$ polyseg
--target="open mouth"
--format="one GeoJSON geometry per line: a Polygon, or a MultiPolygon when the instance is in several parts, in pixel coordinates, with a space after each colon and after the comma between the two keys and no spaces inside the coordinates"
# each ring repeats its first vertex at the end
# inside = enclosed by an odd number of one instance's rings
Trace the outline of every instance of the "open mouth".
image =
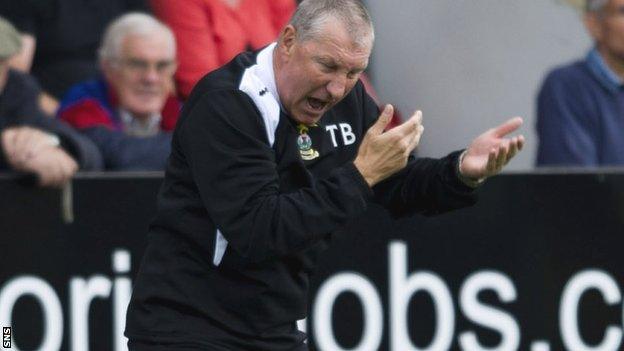
{"type": "Polygon", "coordinates": [[[312,97],[308,97],[310,98],[307,98],[308,105],[310,109],[316,112],[321,112],[328,104],[328,102],[318,99],[312,97]]]}

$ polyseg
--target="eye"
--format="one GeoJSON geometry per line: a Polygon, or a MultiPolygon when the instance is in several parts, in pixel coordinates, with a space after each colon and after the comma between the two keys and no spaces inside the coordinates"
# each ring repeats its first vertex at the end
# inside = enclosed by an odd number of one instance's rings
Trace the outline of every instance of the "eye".
{"type": "Polygon", "coordinates": [[[141,60],[135,59],[129,59],[125,62],[127,62],[127,66],[132,69],[138,69],[138,70],[147,68],[149,66],[148,63],[145,62],[141,60]]]}
{"type": "Polygon", "coordinates": [[[319,62],[319,63],[321,67],[324,72],[332,72],[336,70],[336,65],[331,63],[325,62],[319,62]]]}
{"type": "Polygon", "coordinates": [[[358,79],[360,75],[363,72],[358,70],[359,71],[352,71],[347,74],[347,78],[350,79],[358,79]]]}

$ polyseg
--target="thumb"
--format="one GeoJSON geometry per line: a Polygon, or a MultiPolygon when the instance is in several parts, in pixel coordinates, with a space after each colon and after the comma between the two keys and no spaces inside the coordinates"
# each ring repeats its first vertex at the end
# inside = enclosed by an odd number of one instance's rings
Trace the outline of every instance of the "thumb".
{"type": "Polygon", "coordinates": [[[508,120],[494,129],[494,132],[497,137],[503,137],[510,133],[511,133],[519,128],[523,123],[523,119],[520,117],[515,117],[508,120]]]}
{"type": "Polygon", "coordinates": [[[394,113],[394,109],[392,105],[388,104],[385,107],[375,123],[370,127],[369,132],[375,135],[378,135],[382,133],[391,120],[394,113]]]}

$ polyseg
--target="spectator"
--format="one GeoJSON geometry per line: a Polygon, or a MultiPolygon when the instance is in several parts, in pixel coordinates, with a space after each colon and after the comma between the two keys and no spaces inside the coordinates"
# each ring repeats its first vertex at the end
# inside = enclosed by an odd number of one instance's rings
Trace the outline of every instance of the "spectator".
{"type": "Polygon", "coordinates": [[[540,139],[537,161],[538,166],[605,166],[624,165],[624,116],[621,111],[624,104],[624,0],[587,0],[584,19],[587,30],[596,43],[585,59],[556,69],[549,74],[544,82],[538,97],[537,108],[538,115],[537,130],[540,139]]]}
{"type": "Polygon", "coordinates": [[[96,51],[106,25],[120,15],[130,11],[148,10],[144,0],[108,0],[104,1],[82,0],[17,0],[13,1],[0,1],[0,12],[13,22],[21,32],[24,44],[21,53],[11,60],[11,66],[24,72],[31,72],[39,81],[47,93],[42,101],[47,113],[54,114],[60,98],[69,87],[77,83],[94,77],[97,73],[96,51]]]}
{"type": "Polygon", "coordinates": [[[179,113],[180,105],[177,99],[171,95],[174,73],[176,68],[174,36],[166,26],[149,15],[137,13],[131,13],[123,16],[113,22],[106,31],[100,50],[100,60],[103,78],[85,82],[74,86],[63,99],[59,113],[60,118],[80,130],[95,142],[103,156],[106,168],[112,170],[163,170],[170,150],[171,132],[175,126],[179,113]]]}
{"type": "Polygon", "coordinates": [[[19,51],[21,46],[21,38],[15,28],[4,19],[0,18],[0,170],[4,171],[8,169],[35,174],[38,178],[40,184],[46,186],[61,186],[70,179],[79,167],[92,170],[100,168],[102,163],[100,155],[93,144],[63,123],[48,117],[38,108],[37,101],[40,90],[33,78],[25,74],[9,68],[9,59],[19,51]]]}
{"type": "Polygon", "coordinates": [[[294,0],[187,0],[183,1],[151,0],[152,9],[155,15],[171,27],[177,38],[180,67],[176,75],[176,85],[180,96],[185,99],[189,94],[196,82],[204,75],[228,62],[240,52],[251,49],[259,49],[275,40],[283,26],[288,22],[296,6],[294,0]]]}

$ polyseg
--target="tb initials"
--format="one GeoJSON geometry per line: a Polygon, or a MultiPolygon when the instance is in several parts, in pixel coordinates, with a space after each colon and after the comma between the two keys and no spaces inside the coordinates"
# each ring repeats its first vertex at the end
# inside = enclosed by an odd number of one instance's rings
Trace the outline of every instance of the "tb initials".
{"type": "Polygon", "coordinates": [[[331,137],[332,141],[334,147],[339,147],[336,138],[336,133],[335,135],[336,130],[340,129],[340,133],[342,137],[343,145],[346,146],[353,144],[356,140],[356,136],[352,131],[352,127],[347,123],[340,123],[337,125],[334,124],[326,126],[326,131],[330,132],[331,137]]]}

